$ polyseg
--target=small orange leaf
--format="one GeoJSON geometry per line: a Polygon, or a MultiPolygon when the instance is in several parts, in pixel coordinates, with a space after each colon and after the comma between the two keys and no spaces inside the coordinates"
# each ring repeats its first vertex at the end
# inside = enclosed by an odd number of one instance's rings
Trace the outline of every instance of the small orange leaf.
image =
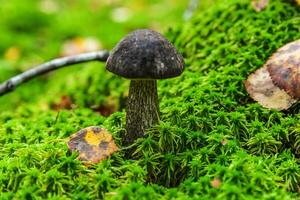
{"type": "Polygon", "coordinates": [[[299,6],[300,4],[300,0],[296,0],[296,2],[299,6]]]}
{"type": "Polygon", "coordinates": [[[51,109],[58,111],[62,109],[71,109],[76,107],[76,106],[73,102],[71,98],[71,97],[64,95],[63,96],[62,95],[59,103],[55,103],[51,104],[51,109]]]}
{"type": "Polygon", "coordinates": [[[106,129],[94,126],[90,127],[88,127],[81,130],[76,133],[70,137],[70,139],[68,143],[68,146],[71,151],[77,151],[79,152],[79,156],[78,158],[83,161],[90,161],[93,163],[97,163],[105,159],[112,154],[118,150],[118,148],[114,142],[112,136],[106,129]]]}

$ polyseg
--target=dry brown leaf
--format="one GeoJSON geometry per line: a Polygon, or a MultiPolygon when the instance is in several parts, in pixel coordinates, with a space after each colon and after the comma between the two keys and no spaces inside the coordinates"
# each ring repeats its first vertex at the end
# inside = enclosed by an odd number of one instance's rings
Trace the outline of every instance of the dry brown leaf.
{"type": "Polygon", "coordinates": [[[117,109],[115,105],[111,104],[105,104],[107,105],[94,106],[92,107],[93,111],[100,113],[101,115],[107,117],[111,115],[113,113],[117,111],[117,109]]]}
{"type": "Polygon", "coordinates": [[[297,101],[290,96],[285,92],[286,91],[280,89],[279,87],[275,86],[266,67],[264,67],[259,69],[248,77],[247,81],[245,81],[246,90],[254,100],[258,101],[258,103],[264,107],[272,109],[282,110],[287,109],[294,103],[297,101]]]}
{"type": "Polygon", "coordinates": [[[62,95],[59,103],[55,103],[51,105],[51,109],[58,111],[62,109],[72,109],[76,107],[72,100],[69,96],[63,95],[63,97],[62,95]]]}
{"type": "Polygon", "coordinates": [[[267,108],[273,108],[278,110],[282,110],[287,109],[298,100],[300,99],[300,39],[295,41],[287,44],[280,48],[271,56],[263,67],[259,69],[254,73],[250,75],[245,83],[246,88],[248,92],[253,99],[257,101],[263,106],[267,108]]]}
{"type": "Polygon", "coordinates": [[[274,84],[285,91],[291,96],[296,99],[300,99],[300,39],[295,41],[287,44],[281,48],[275,53],[272,56],[267,62],[266,65],[274,84]]]}
{"type": "Polygon", "coordinates": [[[93,127],[88,127],[81,130],[76,133],[70,137],[70,139],[68,143],[68,146],[71,151],[77,151],[79,152],[79,156],[78,158],[83,161],[89,161],[93,163],[97,163],[105,159],[112,154],[118,150],[118,148],[115,143],[113,139],[111,134],[105,129],[100,127],[92,126],[93,127]]]}
{"type": "Polygon", "coordinates": [[[266,7],[269,3],[269,0],[252,0],[252,5],[255,11],[259,12],[266,8],[266,7]]]}

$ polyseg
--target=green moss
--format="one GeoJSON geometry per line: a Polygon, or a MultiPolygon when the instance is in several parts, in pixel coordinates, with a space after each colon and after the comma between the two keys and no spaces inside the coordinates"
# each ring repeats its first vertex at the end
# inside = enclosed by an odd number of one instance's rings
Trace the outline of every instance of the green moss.
{"type": "Polygon", "coordinates": [[[77,154],[71,154],[67,149],[65,138],[81,128],[93,125],[104,126],[110,130],[120,147],[120,136],[124,131],[124,112],[117,112],[106,119],[88,109],[94,104],[100,104],[112,98],[121,105],[129,83],[106,72],[97,65],[91,64],[89,68],[81,68],[67,77],[67,82],[64,75],[67,70],[49,78],[49,91],[21,107],[14,112],[2,112],[0,116],[0,142],[2,147],[0,151],[0,190],[2,199],[11,199],[15,194],[18,199],[100,199],[105,197],[109,199],[293,199],[300,196],[297,193],[300,180],[299,154],[300,130],[299,117],[299,104],[284,112],[264,109],[252,100],[246,92],[243,83],[247,76],[262,65],[275,50],[289,42],[300,38],[300,10],[293,5],[279,0],[271,1],[267,9],[259,13],[254,12],[249,1],[233,0],[228,3],[221,1],[201,11],[194,19],[166,33],[186,58],[186,69],[182,76],[175,79],[159,81],[159,92],[162,122],[147,133],[146,137],[138,140],[133,147],[136,151],[133,155],[134,160],[126,160],[123,155],[128,148],[123,148],[110,158],[94,166],[86,167],[76,159],[77,154]],[[58,112],[38,110],[35,106],[39,98],[45,97],[43,104],[58,100],[52,97],[53,93],[58,95],[67,93],[80,108],[74,110],[58,112]],[[212,179],[219,179],[221,183],[219,187],[212,187],[211,183],[212,179]]]}

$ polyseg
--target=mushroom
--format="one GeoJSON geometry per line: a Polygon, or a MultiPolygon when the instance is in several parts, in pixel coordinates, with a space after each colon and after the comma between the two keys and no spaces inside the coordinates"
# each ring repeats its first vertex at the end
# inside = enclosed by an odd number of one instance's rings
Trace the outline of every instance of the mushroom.
{"type": "Polygon", "coordinates": [[[118,43],[116,47],[112,51],[106,63],[106,69],[115,74],[131,80],[126,109],[126,129],[127,135],[123,135],[123,141],[127,144],[131,144],[136,139],[144,136],[146,130],[159,122],[159,108],[157,90],[157,79],[164,79],[178,76],[184,71],[184,62],[183,58],[169,41],[160,34],[152,30],[142,29],[130,33],[118,43]]]}
{"type": "Polygon", "coordinates": [[[246,89],[252,98],[257,101],[263,106],[267,108],[271,108],[279,110],[283,110],[287,109],[300,99],[300,39],[285,45],[272,55],[263,67],[259,69],[251,75],[249,77],[245,83],[246,89]]]}

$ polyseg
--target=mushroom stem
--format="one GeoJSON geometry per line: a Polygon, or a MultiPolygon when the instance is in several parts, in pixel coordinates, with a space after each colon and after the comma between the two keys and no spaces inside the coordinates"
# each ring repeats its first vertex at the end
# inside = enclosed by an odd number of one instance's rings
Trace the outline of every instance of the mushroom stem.
{"type": "Polygon", "coordinates": [[[131,144],[137,139],[144,136],[146,130],[158,123],[159,119],[159,110],[157,90],[157,85],[156,80],[131,80],[128,99],[127,101],[126,116],[126,128],[127,134],[123,137],[123,141],[127,144],[131,144]]]}

